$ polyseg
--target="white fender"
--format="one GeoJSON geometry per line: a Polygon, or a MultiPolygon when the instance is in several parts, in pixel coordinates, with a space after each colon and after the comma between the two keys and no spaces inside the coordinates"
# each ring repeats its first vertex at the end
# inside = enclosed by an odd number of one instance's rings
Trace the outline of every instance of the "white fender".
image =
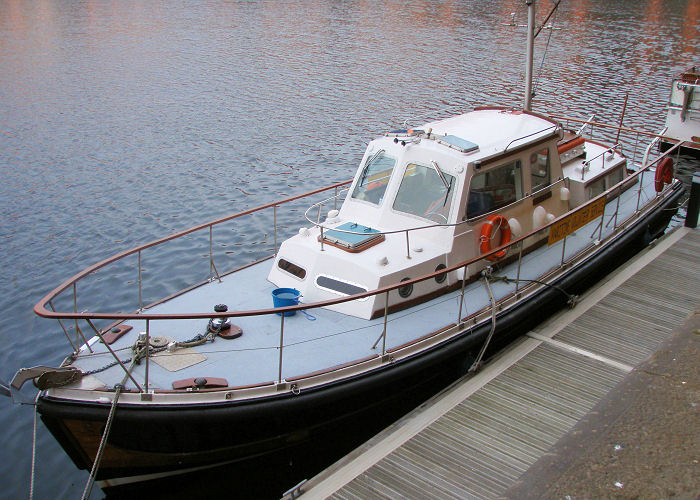
{"type": "Polygon", "coordinates": [[[561,187],[560,190],[560,200],[563,201],[569,201],[570,197],[570,193],[569,189],[565,187],[561,187]]]}
{"type": "Polygon", "coordinates": [[[547,217],[547,213],[545,209],[541,206],[537,206],[533,213],[533,229],[537,229],[546,224],[547,217]]]}
{"type": "Polygon", "coordinates": [[[508,223],[511,229],[511,232],[514,238],[519,238],[522,234],[522,227],[521,225],[517,219],[513,217],[508,220],[508,223]]]}
{"type": "MultiPolygon", "coordinates": [[[[455,272],[457,280],[460,281],[464,279],[465,277],[465,267],[461,267],[457,269],[456,268],[455,272]]],[[[467,265],[466,270],[467,278],[469,274],[469,270],[467,265]]]]}

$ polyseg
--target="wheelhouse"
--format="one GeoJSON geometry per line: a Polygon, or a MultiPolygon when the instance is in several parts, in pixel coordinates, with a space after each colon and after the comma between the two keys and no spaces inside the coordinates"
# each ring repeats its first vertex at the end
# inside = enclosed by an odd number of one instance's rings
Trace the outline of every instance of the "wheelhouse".
{"type": "MultiPolygon", "coordinates": [[[[340,209],[331,212],[325,221],[308,220],[313,226],[301,228],[298,234],[282,244],[268,279],[280,287],[296,286],[310,302],[378,288],[387,284],[423,275],[483,253],[483,237],[479,232],[486,219],[497,216],[506,222],[509,237],[535,230],[573,208],[558,152],[558,143],[564,135],[558,123],[536,114],[504,109],[481,109],[450,119],[429,123],[417,129],[394,131],[370,142],[340,209]]],[[[461,277],[455,273],[447,277],[448,283],[424,282],[414,290],[390,293],[388,306],[392,309],[406,307],[459,281],[461,277]]],[[[354,301],[334,306],[338,311],[364,318],[372,318],[383,312],[386,298],[378,294],[365,301],[354,301]]],[[[504,230],[500,225],[489,238],[503,242],[504,230]]],[[[539,240],[534,236],[527,245],[536,245],[539,240]]]]}

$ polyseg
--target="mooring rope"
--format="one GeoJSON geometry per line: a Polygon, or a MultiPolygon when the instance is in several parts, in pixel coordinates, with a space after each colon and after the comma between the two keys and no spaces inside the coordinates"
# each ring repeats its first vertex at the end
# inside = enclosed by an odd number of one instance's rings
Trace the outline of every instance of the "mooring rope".
{"type": "MultiPolygon", "coordinates": [[[[94,482],[97,470],[98,470],[111,428],[111,426],[116,409],[118,400],[122,390],[128,379],[129,373],[127,373],[120,384],[115,385],[115,394],[105,428],[90,474],[89,478],[82,496],[82,500],[86,500],[89,498],[94,482]]],[[[128,371],[130,372],[133,365],[132,363],[128,371]]]]}
{"type": "Polygon", "coordinates": [[[481,361],[492,338],[496,327],[496,301],[490,286],[489,279],[491,275],[491,268],[487,267],[482,273],[482,278],[488,293],[491,304],[491,311],[492,315],[491,328],[486,340],[482,346],[478,355],[468,371],[473,372],[477,371],[480,367],[481,361]]]}
{"type": "MultiPolygon", "coordinates": [[[[130,360],[131,364],[120,384],[115,385],[115,393],[107,420],[106,426],[95,457],[88,481],[86,485],[82,496],[82,500],[86,500],[89,498],[102,457],[111,429],[113,419],[121,392],[126,384],[133,366],[139,363],[141,359],[145,357],[147,349],[152,353],[163,351],[167,347],[157,348],[153,348],[148,345],[141,347],[138,341],[133,345],[134,355],[130,360]]],[[[213,341],[221,329],[223,323],[214,328],[207,328],[207,333],[203,335],[199,334],[189,340],[174,344],[178,347],[190,347],[200,345],[206,342],[213,341]]],[[[90,372],[91,373],[102,371],[114,365],[114,362],[106,367],[90,372]]]]}
{"type": "Polygon", "coordinates": [[[36,396],[34,403],[33,424],[33,440],[32,447],[31,468],[30,483],[29,500],[33,499],[34,488],[35,468],[36,449],[37,423],[37,404],[41,391],[39,391],[36,396]]]}
{"type": "MultiPolygon", "coordinates": [[[[192,338],[187,340],[174,343],[174,347],[179,348],[195,347],[208,342],[213,342],[224,324],[222,323],[216,327],[210,327],[211,321],[204,334],[197,334],[192,338]]],[[[117,360],[106,365],[92,370],[82,372],[82,376],[92,375],[104,371],[121,363],[122,364],[133,362],[137,364],[146,356],[146,350],[139,343],[138,338],[136,343],[129,348],[136,354],[131,357],[121,360],[117,360]]],[[[167,350],[170,346],[156,347],[148,346],[149,356],[167,350]]]]}

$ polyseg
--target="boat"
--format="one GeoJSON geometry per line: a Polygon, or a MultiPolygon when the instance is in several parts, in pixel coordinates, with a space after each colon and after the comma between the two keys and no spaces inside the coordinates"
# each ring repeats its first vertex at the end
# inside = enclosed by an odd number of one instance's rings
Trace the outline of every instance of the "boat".
{"type": "Polygon", "coordinates": [[[681,144],[680,153],[700,156],[700,90],[700,72],[696,66],[682,71],[673,78],[667,111],[664,132],[660,144],[660,149],[665,150],[677,143],[681,144]]]}
{"type": "Polygon", "coordinates": [[[71,347],[61,366],[21,368],[2,392],[21,398],[23,385],[31,379],[39,389],[35,406],[44,423],[78,468],[86,469],[105,489],[229,463],[244,464],[279,455],[292,448],[312,451],[348,435],[356,445],[448,381],[477,370],[489,356],[563,307],[575,307],[577,295],[664,232],[684,190],[673,174],[672,149],[635,166],[617,144],[609,145],[587,137],[591,122],[580,119],[576,130],[562,119],[531,111],[529,91],[523,108],[485,107],[411,128],[394,129],[370,142],[353,178],[212,221],[114,255],[74,275],[42,298],[33,309],[39,316],[55,319],[71,347]],[[151,276],[142,270],[166,244],[182,250],[184,265],[207,263],[208,277],[144,305],[151,276]],[[250,228],[251,217],[258,221],[268,253],[224,271],[217,243],[223,239],[232,246],[239,226],[250,228]],[[126,291],[103,277],[133,265],[129,307],[113,297],[126,291]],[[291,227],[292,206],[306,205],[303,219],[291,227]]]}

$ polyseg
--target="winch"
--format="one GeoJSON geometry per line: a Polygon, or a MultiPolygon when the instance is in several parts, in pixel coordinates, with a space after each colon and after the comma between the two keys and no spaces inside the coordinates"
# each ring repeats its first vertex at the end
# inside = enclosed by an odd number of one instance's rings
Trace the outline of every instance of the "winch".
{"type": "MultiPolygon", "coordinates": [[[[234,339],[240,337],[243,332],[241,327],[232,324],[229,318],[214,317],[210,319],[208,327],[209,331],[216,334],[220,337],[226,339],[234,339]]],[[[227,305],[223,304],[218,304],[214,306],[214,311],[218,313],[226,312],[228,309],[227,305]]]]}

